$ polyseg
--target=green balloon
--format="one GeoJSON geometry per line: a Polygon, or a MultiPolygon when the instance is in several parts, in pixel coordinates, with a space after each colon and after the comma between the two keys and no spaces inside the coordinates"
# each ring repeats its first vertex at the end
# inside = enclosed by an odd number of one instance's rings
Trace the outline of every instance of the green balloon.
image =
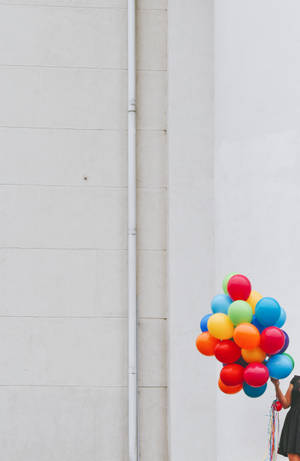
{"type": "Polygon", "coordinates": [[[238,274],[233,272],[225,276],[225,277],[222,284],[223,289],[224,293],[228,295],[227,285],[228,285],[229,280],[232,276],[238,274]]]}
{"type": "Polygon", "coordinates": [[[237,300],[232,303],[229,307],[228,311],[228,315],[230,319],[235,326],[241,323],[251,323],[253,315],[252,309],[250,305],[245,301],[241,300],[237,300]]]}
{"type": "Polygon", "coordinates": [[[294,369],[294,364],[295,364],[294,360],[291,355],[287,353],[283,353],[282,355],[285,355],[289,357],[292,362],[293,366],[294,369]]]}

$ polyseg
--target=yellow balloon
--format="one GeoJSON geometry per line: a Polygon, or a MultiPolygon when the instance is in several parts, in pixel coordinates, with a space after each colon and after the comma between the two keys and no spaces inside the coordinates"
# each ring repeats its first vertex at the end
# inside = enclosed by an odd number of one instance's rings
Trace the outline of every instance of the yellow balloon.
{"type": "Polygon", "coordinates": [[[242,356],[245,361],[249,363],[256,362],[262,362],[264,361],[266,357],[266,353],[259,347],[255,347],[257,348],[249,349],[242,349],[241,352],[242,356]]]}
{"type": "Polygon", "coordinates": [[[234,326],[227,314],[221,313],[216,313],[210,316],[208,320],[207,325],[209,333],[214,337],[221,340],[229,339],[233,337],[234,327],[234,326]]]}
{"type": "Polygon", "coordinates": [[[248,296],[247,302],[252,307],[253,315],[255,312],[255,308],[257,303],[263,296],[255,290],[252,290],[249,297],[248,296]]]}

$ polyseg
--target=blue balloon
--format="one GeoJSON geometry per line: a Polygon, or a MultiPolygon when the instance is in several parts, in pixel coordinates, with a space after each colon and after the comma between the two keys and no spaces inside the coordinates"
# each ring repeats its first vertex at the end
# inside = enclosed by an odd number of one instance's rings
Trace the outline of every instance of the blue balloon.
{"type": "Polygon", "coordinates": [[[211,308],[213,313],[223,313],[227,314],[228,312],[229,307],[232,302],[232,299],[227,295],[223,294],[219,294],[214,297],[211,303],[211,308]]]}
{"type": "Polygon", "coordinates": [[[283,330],[282,330],[285,336],[285,340],[284,345],[280,351],[279,350],[279,354],[281,354],[285,352],[289,345],[289,337],[287,333],[283,330]]]}
{"type": "Polygon", "coordinates": [[[256,398],[259,397],[264,394],[265,391],[267,387],[267,383],[262,386],[258,387],[254,387],[249,385],[245,382],[243,384],[243,389],[246,395],[252,398],[256,398]]]}
{"type": "Polygon", "coordinates": [[[264,297],[256,303],[255,312],[255,316],[258,322],[265,327],[274,326],[279,319],[281,312],[281,308],[278,302],[274,298],[268,297],[264,297]]]}
{"type": "Polygon", "coordinates": [[[288,355],[282,354],[278,354],[271,356],[268,360],[266,365],[269,371],[270,377],[272,377],[278,379],[283,379],[287,377],[292,371],[294,367],[294,365],[292,361],[288,355]]]}
{"type": "Polygon", "coordinates": [[[286,320],[286,314],[285,310],[281,307],[281,311],[280,316],[278,320],[275,324],[276,327],[281,328],[284,324],[286,320]]]}
{"type": "Polygon", "coordinates": [[[208,314],[206,315],[201,319],[200,326],[201,331],[204,332],[208,331],[207,324],[208,320],[212,314],[208,314]]]}
{"type": "Polygon", "coordinates": [[[257,319],[255,315],[253,315],[251,323],[258,329],[260,333],[266,328],[258,322],[257,319]]]}

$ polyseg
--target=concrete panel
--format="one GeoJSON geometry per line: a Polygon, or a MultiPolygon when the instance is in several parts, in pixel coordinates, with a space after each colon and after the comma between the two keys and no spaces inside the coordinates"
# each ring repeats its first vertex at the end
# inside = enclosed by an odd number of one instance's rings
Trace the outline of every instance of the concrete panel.
{"type": "Polygon", "coordinates": [[[95,411],[96,415],[95,424],[94,440],[96,448],[96,461],[128,461],[128,395],[127,388],[116,388],[114,389],[102,389],[96,391],[97,399],[95,411]]]}
{"type": "Polygon", "coordinates": [[[26,6],[30,7],[34,6],[39,7],[44,7],[48,8],[49,6],[54,7],[60,7],[68,9],[77,8],[87,8],[114,9],[123,9],[127,7],[127,0],[1,0],[1,4],[10,5],[13,7],[26,6]]]}
{"type": "Polygon", "coordinates": [[[43,247],[50,248],[100,248],[125,249],[127,244],[126,229],[126,191],[113,190],[54,187],[56,188],[41,187],[1,186],[0,191],[0,216],[2,220],[2,226],[0,232],[0,246],[39,248],[43,247]]]}
{"type": "Polygon", "coordinates": [[[167,128],[166,112],[167,102],[167,76],[166,72],[146,72],[142,71],[137,74],[137,99],[138,103],[137,118],[137,125],[138,129],[159,130],[166,130],[167,128]]]}
{"type": "MultiPolygon", "coordinates": [[[[0,157],[0,164],[6,167],[0,169],[0,184],[7,184],[71,185],[99,186],[120,186],[125,187],[127,183],[127,141],[125,132],[99,131],[50,130],[44,129],[36,130],[26,129],[0,128],[0,139],[1,148],[0,157]]],[[[144,138],[141,133],[141,144],[144,138]]],[[[153,133],[153,138],[157,138],[153,133]]]]}
{"type": "MultiPolygon", "coordinates": [[[[74,188],[55,187],[55,188],[41,187],[1,186],[0,191],[0,216],[3,220],[0,236],[0,246],[35,248],[87,248],[125,249],[127,245],[126,214],[126,192],[117,190],[74,188]],[[19,211],[15,213],[16,206],[19,211]]],[[[165,227],[160,224],[165,221],[165,191],[150,191],[141,189],[138,196],[138,245],[140,249],[166,249],[165,227]]]]}
{"type": "Polygon", "coordinates": [[[137,136],[137,183],[138,187],[157,187],[166,186],[168,183],[168,172],[167,139],[167,134],[163,131],[138,131],[137,136]]]}
{"type": "MultiPolygon", "coordinates": [[[[114,386],[127,385],[127,320],[118,318],[74,318],[70,319],[22,317],[2,317],[0,328],[2,347],[0,354],[0,368],[1,372],[0,385],[72,385],[95,386],[114,386]]],[[[139,384],[145,386],[166,386],[166,320],[140,320],[139,339],[139,384]]]]}
{"type": "Polygon", "coordinates": [[[153,319],[149,320],[143,319],[139,321],[138,337],[139,345],[138,353],[139,373],[139,385],[144,386],[167,386],[167,324],[166,320],[158,319],[153,319]]]}
{"type": "MultiPolygon", "coordinates": [[[[0,309],[1,315],[66,316],[127,316],[127,255],[125,251],[105,251],[55,250],[27,250],[1,249],[0,254],[0,291],[3,295],[0,309]]],[[[145,264],[143,255],[141,255],[142,268],[145,264]]]]}
{"type": "Polygon", "coordinates": [[[165,70],[167,67],[167,13],[164,11],[160,11],[147,11],[139,12],[137,16],[137,65],[139,69],[165,70]]]}
{"type": "Polygon", "coordinates": [[[1,433],[0,442],[1,452],[5,458],[14,461],[20,461],[24,459],[38,459],[42,461],[78,461],[84,459],[88,461],[127,461],[127,390],[120,388],[109,389],[102,388],[96,389],[64,387],[8,387],[0,387],[0,402],[2,410],[0,418],[1,424],[6,429],[1,433]]]}
{"type": "MultiPolygon", "coordinates": [[[[110,68],[127,68],[127,9],[59,8],[36,8],[36,6],[25,6],[13,7],[0,4],[0,25],[1,35],[6,38],[0,42],[0,65],[63,66],[110,68]],[[18,29],[18,34],[13,32],[18,29]]],[[[139,69],[166,69],[166,13],[162,11],[142,11],[137,13],[137,64],[139,69]]]]}
{"type": "Polygon", "coordinates": [[[143,249],[166,249],[167,242],[166,241],[166,193],[165,191],[141,189],[138,191],[137,202],[137,240],[138,248],[143,249]]]}
{"type": "Polygon", "coordinates": [[[127,124],[126,101],[126,71],[121,71],[62,68],[0,67],[0,96],[2,100],[0,111],[1,125],[62,128],[63,127],[93,129],[99,128],[106,129],[116,129],[125,128],[127,124]]]}
{"type": "Polygon", "coordinates": [[[139,392],[140,399],[139,410],[140,446],[140,457],[141,461],[151,461],[155,460],[164,461],[168,461],[168,445],[167,422],[167,389],[163,388],[142,388],[139,392]]]}
{"type": "Polygon", "coordinates": [[[122,68],[127,67],[127,11],[116,9],[42,8],[24,6],[14,7],[0,5],[0,29],[5,39],[0,46],[1,64],[18,65],[65,66],[83,66],[105,68],[122,68]],[[18,29],[18,34],[13,32],[18,29]]]}
{"type": "MultiPolygon", "coordinates": [[[[93,8],[116,9],[120,9],[118,8],[127,9],[127,0],[1,0],[1,4],[8,4],[17,7],[20,5],[48,7],[49,5],[54,6],[73,8],[93,8]]],[[[138,9],[145,9],[149,10],[156,9],[167,10],[167,0],[138,0],[138,9]]]]}
{"type": "Polygon", "coordinates": [[[97,318],[83,319],[56,319],[28,318],[2,318],[0,328],[2,346],[0,353],[0,368],[1,372],[0,385],[62,385],[109,386],[126,385],[127,379],[127,319],[97,318]]]}
{"type": "Polygon", "coordinates": [[[168,4],[168,0],[139,0],[138,5],[139,8],[150,9],[158,9],[167,10],[168,4]]]}
{"type": "Polygon", "coordinates": [[[87,389],[61,388],[0,387],[0,404],[2,409],[0,419],[2,429],[0,439],[0,447],[3,458],[13,461],[19,461],[26,459],[45,461],[80,461],[84,459],[88,461],[96,461],[95,438],[95,420],[97,399],[101,399],[101,394],[87,389]]]}
{"type": "Polygon", "coordinates": [[[167,255],[165,251],[139,251],[137,265],[138,272],[137,277],[138,303],[138,312],[140,317],[149,317],[166,318],[168,314],[167,309],[167,293],[166,289],[167,281],[167,255]]]}
{"type": "MultiPolygon", "coordinates": [[[[108,461],[127,461],[127,439],[126,435],[127,425],[127,396],[127,389],[120,390],[114,389],[101,391],[101,395],[106,399],[96,400],[102,404],[97,409],[97,432],[99,435],[97,438],[97,461],[103,460],[108,461]]],[[[140,459],[144,461],[151,460],[167,461],[167,392],[165,388],[139,388],[139,419],[140,441],[140,459]]]]}
{"type": "MultiPolygon", "coordinates": [[[[119,187],[127,187],[127,139],[126,132],[70,130],[54,130],[44,129],[34,130],[28,129],[0,128],[0,143],[2,147],[0,154],[0,163],[6,166],[0,170],[0,184],[73,185],[119,187]]],[[[158,187],[167,185],[166,133],[158,131],[137,131],[137,181],[138,187],[158,187]]]]}
{"type": "MultiPolygon", "coordinates": [[[[1,432],[0,443],[2,456],[12,461],[20,461],[24,459],[38,459],[42,461],[78,461],[84,459],[88,461],[127,461],[127,388],[118,388],[108,389],[102,388],[96,389],[64,387],[8,387],[0,387],[0,398],[1,410],[0,423],[6,430],[1,432]]],[[[154,458],[161,461],[167,461],[167,442],[166,425],[167,397],[165,389],[142,388],[139,390],[140,400],[141,460],[146,460],[154,458]]]]}
{"type": "MultiPolygon", "coordinates": [[[[33,250],[1,249],[0,254],[0,288],[1,296],[0,315],[54,316],[61,317],[68,316],[127,316],[127,251],[110,251],[50,250],[33,250]]],[[[138,251],[138,299],[139,317],[167,317],[167,305],[165,285],[166,281],[166,252],[150,251],[138,251]]]]}
{"type": "MultiPolygon", "coordinates": [[[[0,96],[2,103],[0,110],[1,125],[28,127],[41,127],[85,129],[125,129],[127,125],[126,94],[126,71],[64,68],[38,68],[0,67],[0,96]]],[[[166,100],[166,77],[164,72],[139,72],[138,77],[137,89],[139,102],[138,123],[138,129],[147,129],[160,130],[166,128],[166,114],[164,109],[166,100]]]]}

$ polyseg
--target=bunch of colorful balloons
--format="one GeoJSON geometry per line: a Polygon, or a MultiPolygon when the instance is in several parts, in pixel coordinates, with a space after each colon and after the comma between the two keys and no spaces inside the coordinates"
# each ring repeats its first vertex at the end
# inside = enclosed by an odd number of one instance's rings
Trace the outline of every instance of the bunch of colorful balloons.
{"type": "Polygon", "coordinates": [[[225,394],[233,394],[243,390],[248,397],[259,397],[266,391],[268,377],[280,379],[287,377],[292,371],[294,367],[294,359],[285,352],[289,344],[289,338],[287,333],[281,329],[286,319],[285,311],[274,298],[264,297],[252,289],[250,281],[246,276],[232,272],[224,278],[223,285],[224,294],[219,294],[214,297],[211,303],[212,312],[202,318],[200,325],[202,333],[196,338],[196,348],[203,354],[207,356],[215,356],[222,364],[218,386],[225,394]]]}

